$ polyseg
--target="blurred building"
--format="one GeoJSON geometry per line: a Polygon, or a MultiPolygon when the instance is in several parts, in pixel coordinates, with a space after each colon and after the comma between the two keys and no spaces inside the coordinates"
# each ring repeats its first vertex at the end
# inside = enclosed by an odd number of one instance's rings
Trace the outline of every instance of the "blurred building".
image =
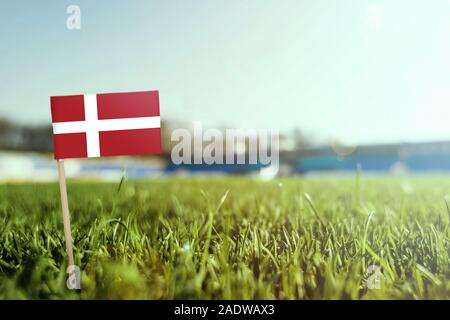
{"type": "Polygon", "coordinates": [[[420,173],[443,172],[450,172],[450,141],[443,142],[391,144],[358,146],[352,149],[344,155],[331,146],[327,147],[307,149],[308,150],[289,151],[283,152],[281,156],[284,163],[288,163],[292,168],[294,172],[302,174],[316,172],[322,172],[326,173],[335,172],[351,172],[361,168],[364,172],[383,173],[420,173]]]}

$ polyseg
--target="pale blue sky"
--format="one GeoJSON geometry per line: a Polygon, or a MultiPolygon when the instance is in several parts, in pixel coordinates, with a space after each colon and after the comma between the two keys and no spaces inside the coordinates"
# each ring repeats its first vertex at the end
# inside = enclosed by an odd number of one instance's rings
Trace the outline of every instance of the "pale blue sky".
{"type": "Polygon", "coordinates": [[[28,1],[3,1],[0,7],[0,115],[24,122],[50,122],[49,95],[160,89],[162,118],[203,122],[205,127],[221,125],[246,128],[276,128],[286,131],[298,126],[320,138],[361,143],[450,139],[450,0],[419,1],[401,0],[378,1],[344,0],[235,0],[99,1],[28,1]],[[66,28],[66,8],[70,3],[81,6],[81,30],[71,31],[66,28]],[[379,28],[371,28],[368,21],[372,5],[378,5],[381,11],[379,28]]]}

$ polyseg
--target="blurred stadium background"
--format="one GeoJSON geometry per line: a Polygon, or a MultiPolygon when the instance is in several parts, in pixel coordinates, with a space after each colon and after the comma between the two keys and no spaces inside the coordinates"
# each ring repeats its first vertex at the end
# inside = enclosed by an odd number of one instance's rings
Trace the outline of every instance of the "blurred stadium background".
{"type": "MultiPolygon", "coordinates": [[[[299,130],[295,129],[293,133],[280,135],[280,168],[277,175],[283,176],[294,175],[347,174],[362,169],[365,173],[402,175],[409,174],[446,173],[450,172],[450,141],[441,141],[421,143],[379,144],[356,146],[345,146],[338,143],[320,143],[308,138],[299,130]]],[[[98,179],[115,181],[120,179],[124,174],[131,179],[155,178],[167,175],[195,175],[199,174],[216,175],[249,175],[258,177],[265,168],[261,165],[242,164],[224,165],[190,164],[175,165],[171,162],[170,151],[173,144],[169,138],[174,126],[164,121],[162,127],[162,136],[164,152],[161,156],[119,157],[95,159],[66,160],[67,175],[72,178],[98,179]]],[[[0,180],[5,181],[50,181],[56,179],[56,165],[53,159],[52,131],[50,125],[38,125],[30,126],[22,125],[3,119],[0,123],[0,180]]]]}
{"type": "Polygon", "coordinates": [[[0,179],[4,181],[35,180],[54,180],[56,175],[52,152],[52,138],[49,113],[49,97],[53,95],[148,90],[160,90],[162,129],[164,153],[161,157],[110,158],[66,161],[69,177],[114,180],[127,173],[128,177],[137,179],[178,174],[242,174],[258,176],[263,169],[261,165],[173,165],[170,160],[170,134],[174,128],[190,128],[193,120],[200,120],[205,128],[272,128],[280,131],[280,175],[342,174],[351,173],[359,168],[366,173],[387,174],[408,174],[445,173],[450,171],[450,132],[446,117],[449,103],[450,65],[448,61],[450,46],[446,40],[450,27],[450,2],[442,0],[431,3],[416,0],[382,1],[285,1],[282,5],[277,1],[227,1],[216,3],[198,0],[188,2],[134,1],[131,6],[119,1],[77,1],[81,11],[81,29],[71,30],[66,27],[67,8],[73,2],[63,1],[58,5],[35,3],[21,0],[4,4],[0,13],[2,46],[0,64],[0,84],[2,95],[0,103],[0,179]],[[340,141],[354,144],[343,146],[340,141]]]}

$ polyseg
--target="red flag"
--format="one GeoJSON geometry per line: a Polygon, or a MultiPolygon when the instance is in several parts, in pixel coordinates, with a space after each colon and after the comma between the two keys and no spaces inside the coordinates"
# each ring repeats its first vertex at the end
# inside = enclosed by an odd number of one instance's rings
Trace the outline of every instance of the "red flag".
{"type": "Polygon", "coordinates": [[[162,152],[161,143],[159,101],[158,91],[144,91],[142,92],[116,93],[84,95],[58,96],[51,97],[51,108],[54,138],[54,155],[57,159],[146,154],[158,154],[162,152]]]}

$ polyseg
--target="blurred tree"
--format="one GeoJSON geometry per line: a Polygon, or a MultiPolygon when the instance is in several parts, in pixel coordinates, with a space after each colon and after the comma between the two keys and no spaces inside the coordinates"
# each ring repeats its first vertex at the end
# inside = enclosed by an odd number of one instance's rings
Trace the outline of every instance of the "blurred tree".
{"type": "Polygon", "coordinates": [[[39,125],[41,126],[22,127],[21,133],[22,139],[22,145],[20,149],[23,149],[29,151],[52,152],[53,146],[52,127],[47,125],[39,125]]]}
{"type": "Polygon", "coordinates": [[[294,140],[295,148],[295,149],[300,150],[302,150],[310,148],[314,146],[314,142],[311,136],[307,134],[302,130],[296,127],[293,131],[292,136],[294,140]]]}
{"type": "Polygon", "coordinates": [[[0,149],[14,149],[21,145],[21,137],[20,126],[17,125],[6,119],[0,119],[0,149]]]}
{"type": "Polygon", "coordinates": [[[52,151],[52,133],[51,126],[46,125],[30,126],[19,125],[8,120],[0,118],[0,150],[17,150],[47,152],[52,151]]]}

